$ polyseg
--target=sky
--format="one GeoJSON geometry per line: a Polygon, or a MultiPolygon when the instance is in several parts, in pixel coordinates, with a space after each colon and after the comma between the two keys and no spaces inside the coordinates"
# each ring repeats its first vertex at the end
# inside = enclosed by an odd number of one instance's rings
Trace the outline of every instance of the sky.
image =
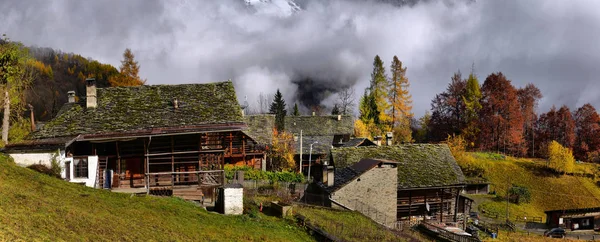
{"type": "Polygon", "coordinates": [[[374,56],[380,55],[388,69],[393,56],[397,55],[406,67],[413,101],[413,111],[417,117],[429,110],[433,95],[444,91],[453,73],[459,70],[466,76],[474,65],[481,84],[491,72],[503,72],[518,88],[533,82],[544,94],[538,110],[545,113],[552,105],[566,105],[573,109],[589,102],[600,109],[600,81],[596,78],[600,64],[600,1],[565,0],[457,0],[423,1],[413,5],[402,6],[381,0],[237,0],[174,1],[142,0],[119,1],[35,0],[20,1],[0,0],[0,32],[27,45],[52,48],[75,53],[119,67],[124,49],[131,48],[141,66],[140,75],[150,84],[206,83],[231,79],[234,83],[240,102],[246,101],[256,109],[259,93],[271,95],[279,88],[290,107],[296,102],[307,103],[298,93],[312,93],[317,102],[331,107],[335,100],[337,91],[344,87],[355,87],[357,101],[368,85],[374,56]]]}

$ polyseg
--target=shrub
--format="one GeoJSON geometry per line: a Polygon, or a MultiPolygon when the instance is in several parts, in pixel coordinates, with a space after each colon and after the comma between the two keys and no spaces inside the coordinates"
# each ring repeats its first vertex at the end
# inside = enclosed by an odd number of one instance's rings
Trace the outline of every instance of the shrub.
{"type": "Polygon", "coordinates": [[[548,146],[548,154],[549,158],[548,163],[548,167],[553,170],[559,173],[567,173],[572,172],[575,162],[572,152],[570,149],[564,147],[556,141],[552,141],[548,146]]]}
{"type": "Polygon", "coordinates": [[[53,175],[59,178],[61,177],[62,168],[60,164],[59,158],[59,153],[58,151],[54,153],[53,154],[50,161],[51,164],[50,169],[53,175]]]}
{"type": "Polygon", "coordinates": [[[241,166],[225,165],[224,169],[226,178],[230,180],[234,178],[235,171],[244,171],[244,178],[247,180],[261,180],[273,182],[304,182],[304,177],[302,174],[293,172],[285,171],[277,172],[256,170],[251,167],[247,166],[241,166]]]}
{"type": "Polygon", "coordinates": [[[45,165],[41,164],[33,164],[26,167],[40,173],[48,175],[54,177],[61,178],[59,173],[58,175],[53,172],[52,169],[45,165]]]}
{"type": "Polygon", "coordinates": [[[510,201],[517,204],[525,203],[529,203],[531,200],[531,194],[528,188],[523,186],[519,186],[513,185],[509,191],[509,193],[510,201]]]}

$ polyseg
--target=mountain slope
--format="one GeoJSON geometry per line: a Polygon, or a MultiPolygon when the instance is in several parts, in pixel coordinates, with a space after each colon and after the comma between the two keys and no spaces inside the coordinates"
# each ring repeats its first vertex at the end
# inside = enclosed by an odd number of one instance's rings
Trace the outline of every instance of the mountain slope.
{"type": "Polygon", "coordinates": [[[6,157],[0,157],[0,225],[0,241],[20,239],[28,241],[34,240],[101,241],[107,240],[118,241],[172,241],[176,240],[191,241],[309,241],[313,240],[304,231],[286,221],[270,217],[251,218],[247,216],[225,216],[207,212],[191,203],[173,198],[139,197],[93,189],[70,183],[20,167],[6,160],[6,157]]]}

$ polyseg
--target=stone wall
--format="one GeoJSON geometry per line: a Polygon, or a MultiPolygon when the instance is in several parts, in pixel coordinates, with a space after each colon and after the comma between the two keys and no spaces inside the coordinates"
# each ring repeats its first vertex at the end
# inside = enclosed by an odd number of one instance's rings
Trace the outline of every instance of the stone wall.
{"type": "Polygon", "coordinates": [[[331,199],[336,202],[348,208],[357,210],[377,221],[383,223],[389,222],[396,219],[397,193],[397,176],[398,168],[384,165],[381,167],[375,167],[356,178],[340,189],[333,193],[331,199]],[[374,212],[373,210],[379,211],[374,212]]]}

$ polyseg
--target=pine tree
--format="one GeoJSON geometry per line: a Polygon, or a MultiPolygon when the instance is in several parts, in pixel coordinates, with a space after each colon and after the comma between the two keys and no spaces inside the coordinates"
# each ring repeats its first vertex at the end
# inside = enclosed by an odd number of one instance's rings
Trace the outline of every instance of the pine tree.
{"type": "Polygon", "coordinates": [[[396,143],[407,142],[412,142],[412,133],[410,125],[410,121],[413,116],[412,111],[412,98],[408,91],[409,84],[408,79],[405,77],[407,68],[402,66],[402,62],[394,55],[391,67],[392,77],[389,81],[390,92],[388,97],[391,108],[390,112],[392,129],[395,133],[394,138],[396,143]]]}
{"type": "Polygon", "coordinates": [[[463,130],[463,135],[468,144],[472,147],[474,146],[474,143],[480,131],[478,122],[478,116],[479,112],[482,108],[481,101],[482,96],[479,83],[476,75],[472,72],[467,80],[465,94],[462,98],[465,105],[465,116],[466,126],[463,130]]]}
{"type": "Polygon", "coordinates": [[[275,114],[275,117],[276,127],[279,132],[283,132],[284,130],[284,123],[285,117],[287,113],[286,106],[285,102],[279,89],[277,89],[277,91],[271,104],[269,108],[269,113],[274,114],[275,114]]]}
{"type": "Polygon", "coordinates": [[[380,57],[377,54],[374,59],[373,66],[373,71],[371,75],[371,80],[369,90],[375,105],[370,105],[371,107],[375,107],[377,112],[377,118],[374,119],[374,123],[383,131],[387,131],[391,130],[390,123],[391,123],[391,119],[386,112],[389,108],[389,104],[387,99],[388,93],[388,84],[387,77],[385,73],[385,69],[384,64],[380,57]]]}
{"type": "Polygon", "coordinates": [[[113,86],[139,86],[145,84],[146,81],[141,79],[139,76],[139,70],[140,66],[136,60],[135,62],[135,57],[131,50],[128,47],[123,54],[123,59],[121,62],[120,71],[120,75],[113,77],[109,79],[109,83],[113,86]]]}
{"type": "Polygon", "coordinates": [[[337,115],[341,114],[341,112],[339,108],[337,102],[332,109],[332,110],[331,114],[333,115],[337,115]]]}
{"type": "Polygon", "coordinates": [[[293,114],[291,115],[296,116],[300,116],[300,115],[297,103],[295,103],[294,106],[293,110],[293,114]]]}

